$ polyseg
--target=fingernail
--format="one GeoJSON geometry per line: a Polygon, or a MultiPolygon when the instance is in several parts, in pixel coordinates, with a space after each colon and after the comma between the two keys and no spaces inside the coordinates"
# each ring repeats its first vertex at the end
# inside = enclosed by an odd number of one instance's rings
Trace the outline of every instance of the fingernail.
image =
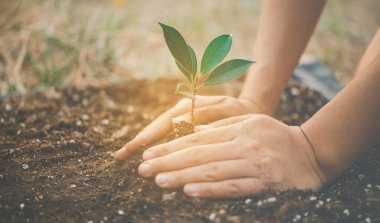
{"type": "Polygon", "coordinates": [[[113,153],[113,157],[117,160],[121,160],[120,161],[128,157],[129,156],[129,152],[124,148],[126,147],[124,147],[118,150],[113,153]]]}
{"type": "Polygon", "coordinates": [[[168,186],[168,184],[170,180],[170,176],[169,174],[161,173],[163,174],[158,174],[156,177],[155,182],[160,186],[165,187],[163,186],[168,186]]]}
{"type": "Polygon", "coordinates": [[[196,185],[192,184],[186,184],[184,187],[184,191],[188,196],[195,197],[199,195],[198,188],[196,185]]]}
{"type": "Polygon", "coordinates": [[[140,165],[138,169],[139,174],[143,176],[149,176],[149,174],[151,170],[151,168],[149,164],[144,163],[140,165]]]}
{"type": "Polygon", "coordinates": [[[151,151],[145,151],[143,154],[143,159],[145,160],[149,160],[154,158],[154,153],[151,151]]]}

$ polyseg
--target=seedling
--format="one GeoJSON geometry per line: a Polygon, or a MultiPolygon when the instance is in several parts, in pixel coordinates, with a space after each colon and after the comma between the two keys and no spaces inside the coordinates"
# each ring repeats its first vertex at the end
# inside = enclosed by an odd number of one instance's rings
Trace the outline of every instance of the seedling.
{"type": "Polygon", "coordinates": [[[207,47],[202,57],[200,65],[200,69],[198,72],[198,65],[196,55],[193,49],[184,39],[177,29],[164,24],[159,23],[163,30],[166,43],[178,67],[185,76],[187,80],[187,83],[179,83],[176,89],[176,93],[191,99],[192,103],[191,112],[191,122],[194,123],[194,114],[196,95],[197,90],[205,86],[215,86],[227,82],[240,76],[245,72],[254,61],[239,59],[234,59],[220,64],[229,52],[232,44],[232,35],[221,35],[211,41],[207,47]]]}

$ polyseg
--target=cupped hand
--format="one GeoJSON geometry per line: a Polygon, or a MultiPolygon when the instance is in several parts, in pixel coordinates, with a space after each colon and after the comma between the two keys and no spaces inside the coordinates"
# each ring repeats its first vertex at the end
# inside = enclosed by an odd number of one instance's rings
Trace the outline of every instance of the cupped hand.
{"type": "Polygon", "coordinates": [[[170,142],[152,147],[143,153],[144,162],[138,167],[139,174],[144,177],[155,177],[156,184],[163,188],[175,188],[184,187],[184,191],[188,196],[201,197],[240,197],[258,193],[266,189],[280,190],[292,188],[319,190],[326,180],[320,168],[311,146],[299,127],[295,126],[288,126],[266,115],[245,115],[218,121],[208,126],[203,126],[201,131],[191,135],[180,138],[170,142]]]}
{"type": "MultiPolygon", "coordinates": [[[[255,103],[247,99],[241,98],[237,98],[226,96],[196,96],[194,119],[195,124],[206,124],[218,120],[230,117],[255,113],[255,114],[264,113],[255,103]]],[[[172,125],[173,119],[184,120],[190,120],[191,100],[189,99],[183,99],[177,103],[174,107],[170,109],[156,119],[139,133],[134,139],[129,142],[122,148],[114,153],[114,158],[117,160],[123,160],[129,156],[133,152],[138,149],[143,145],[147,146],[165,137],[170,130],[172,125]]]]}

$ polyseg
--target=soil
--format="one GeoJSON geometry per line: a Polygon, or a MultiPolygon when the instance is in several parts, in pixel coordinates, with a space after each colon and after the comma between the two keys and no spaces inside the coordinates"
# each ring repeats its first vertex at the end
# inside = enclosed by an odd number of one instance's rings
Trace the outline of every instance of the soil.
{"type": "Polygon", "coordinates": [[[184,136],[194,133],[194,126],[193,124],[186,121],[181,121],[177,123],[172,123],[172,127],[170,132],[167,134],[166,139],[167,142],[181,137],[184,136]]]}
{"type": "MultiPolygon", "coordinates": [[[[289,190],[281,192],[266,192],[262,194],[234,200],[216,200],[187,198],[180,190],[163,190],[157,187],[151,179],[140,178],[136,170],[141,160],[141,151],[125,162],[116,162],[109,155],[134,136],[158,115],[174,104],[180,98],[173,94],[177,81],[173,80],[132,80],[127,83],[98,87],[90,87],[83,89],[44,90],[24,95],[13,95],[0,100],[0,222],[205,222],[367,222],[380,222],[380,149],[373,148],[358,161],[341,177],[318,193],[309,191],[289,190]]],[[[286,123],[294,125],[302,123],[320,108],[325,102],[320,95],[293,81],[287,88],[282,100],[277,117],[286,123]]],[[[223,93],[225,89],[218,88],[209,93],[223,93]]]]}

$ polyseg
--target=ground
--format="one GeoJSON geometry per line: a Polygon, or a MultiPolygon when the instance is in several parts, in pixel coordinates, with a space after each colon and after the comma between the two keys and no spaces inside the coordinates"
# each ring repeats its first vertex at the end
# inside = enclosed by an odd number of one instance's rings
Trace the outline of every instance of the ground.
{"type": "MultiPolygon", "coordinates": [[[[141,160],[141,152],[124,162],[115,162],[109,154],[119,148],[159,114],[175,103],[179,98],[173,94],[177,80],[167,79],[159,80],[130,80],[125,83],[80,89],[70,88],[62,90],[47,89],[23,95],[14,95],[3,98],[0,103],[0,222],[210,222],[345,222],[380,222],[380,149],[372,149],[341,177],[318,193],[307,191],[290,190],[281,192],[268,191],[261,194],[234,200],[216,200],[187,198],[180,190],[163,190],[157,187],[151,179],[140,178],[136,170],[141,160]]],[[[318,94],[295,82],[291,82],[285,92],[277,116],[281,120],[289,124],[300,124],[309,117],[326,102],[318,94]]],[[[220,93],[235,94],[228,89],[218,88],[204,93],[220,93]]]]}

